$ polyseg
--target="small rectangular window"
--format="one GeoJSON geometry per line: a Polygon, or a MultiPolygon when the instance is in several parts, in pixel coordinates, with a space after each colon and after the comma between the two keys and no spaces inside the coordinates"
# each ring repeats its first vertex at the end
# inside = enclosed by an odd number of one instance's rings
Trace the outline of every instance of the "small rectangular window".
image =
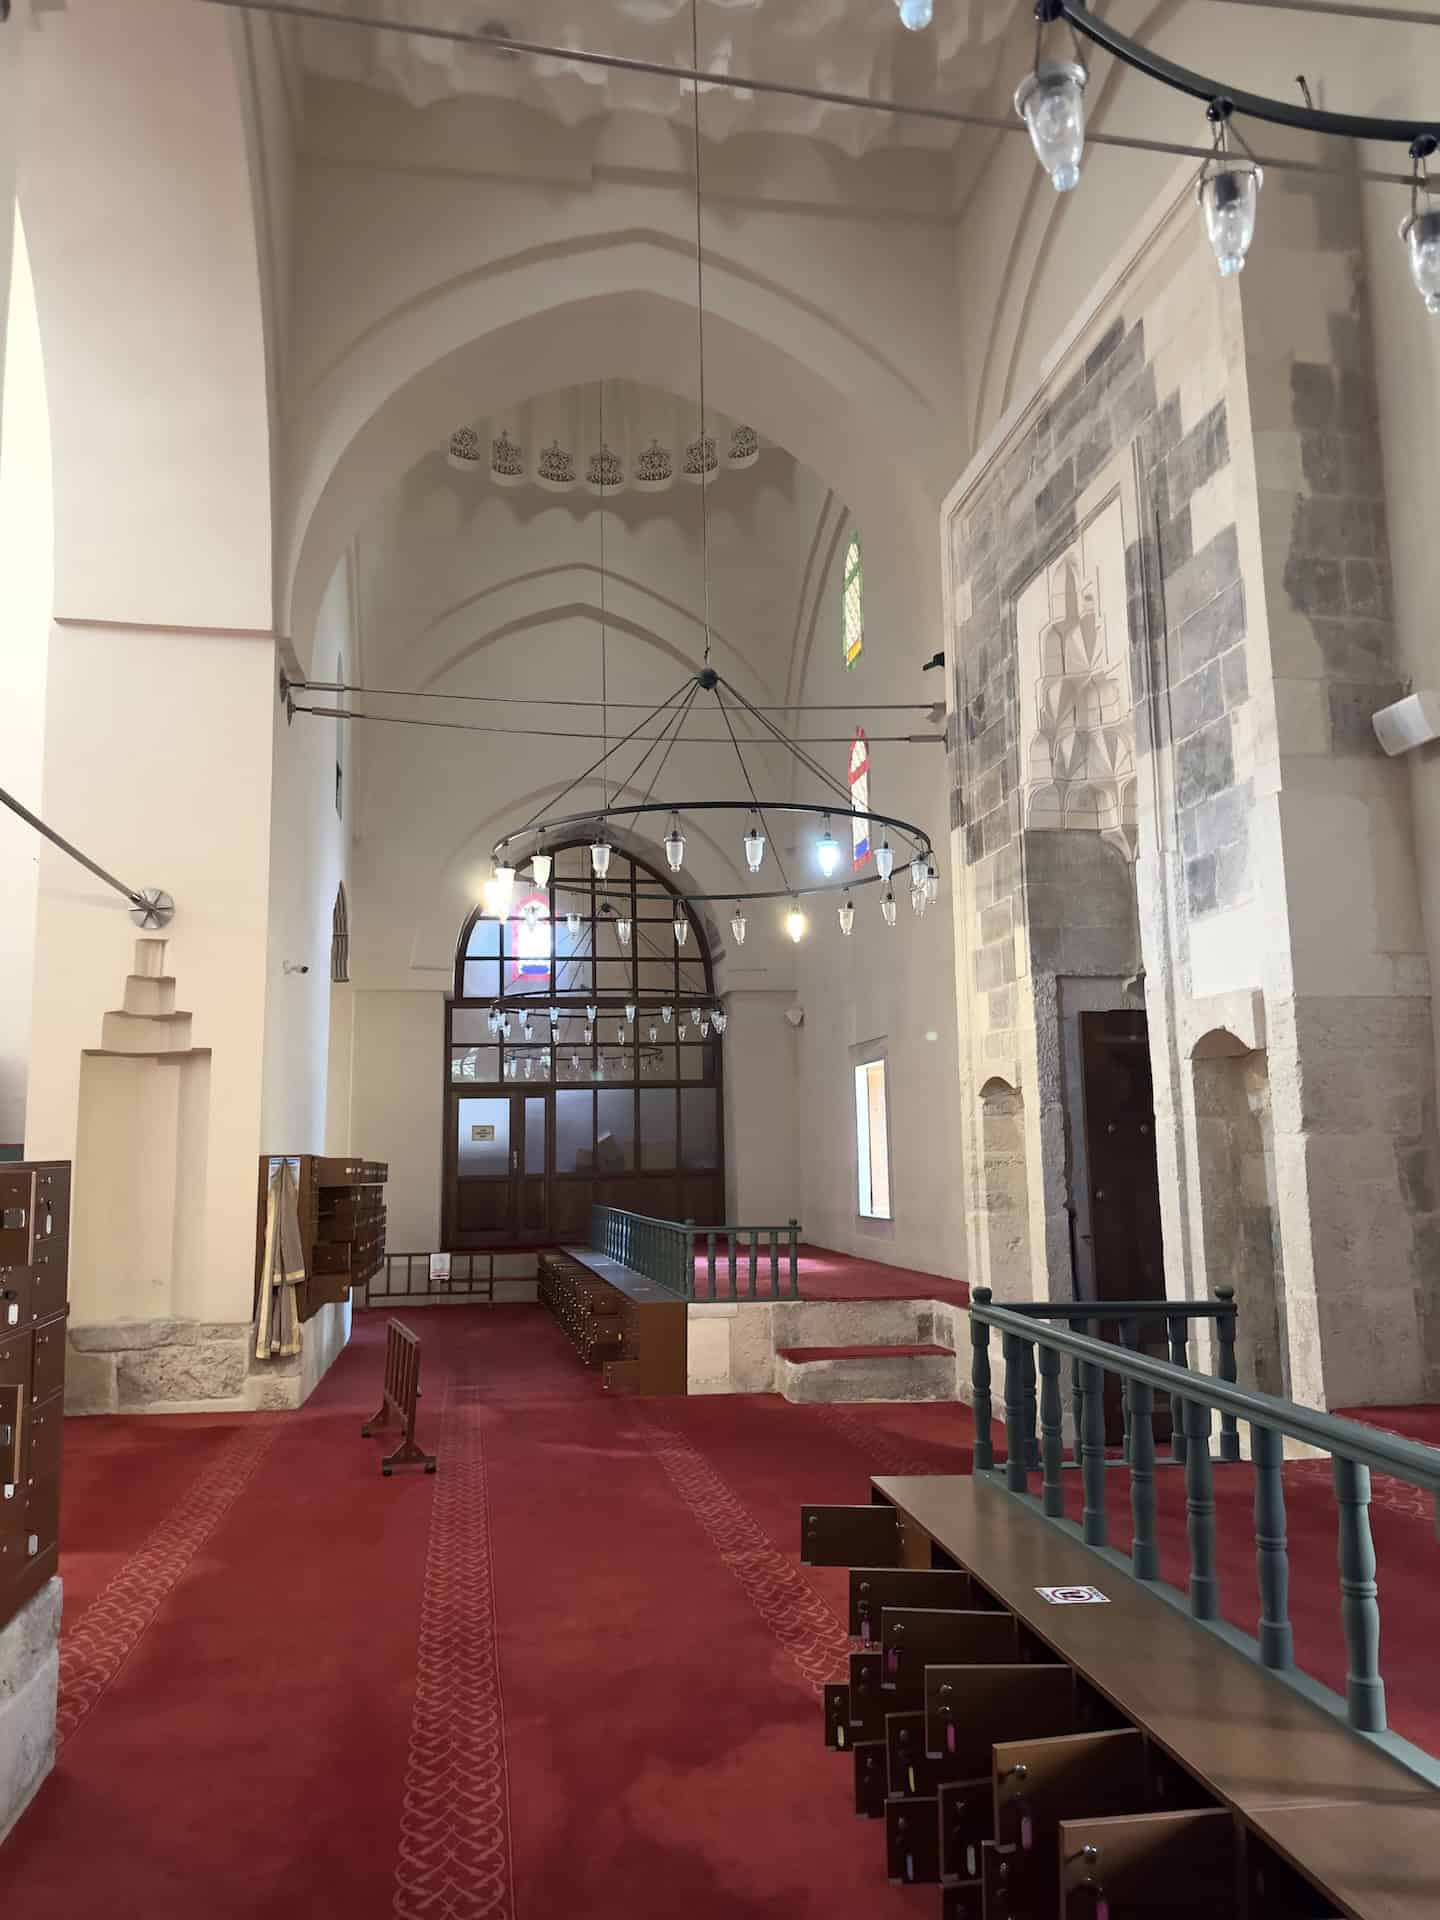
{"type": "Polygon", "coordinates": [[[855,1100],[859,1213],[863,1218],[892,1219],[889,1172],[885,1060],[875,1060],[855,1067],[855,1100]]]}

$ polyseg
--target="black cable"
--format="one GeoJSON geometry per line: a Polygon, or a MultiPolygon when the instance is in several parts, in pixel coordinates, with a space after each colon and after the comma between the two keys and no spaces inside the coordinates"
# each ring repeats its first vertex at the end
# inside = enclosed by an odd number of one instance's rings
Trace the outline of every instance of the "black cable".
{"type": "Polygon", "coordinates": [[[717,704],[725,720],[738,761],[757,816],[768,840],[774,848],[777,865],[783,885],[789,890],[790,884],[778,845],[771,834],[764,812],[760,805],[737,738],[720,690],[721,684],[718,680],[714,690],[717,704]]]}

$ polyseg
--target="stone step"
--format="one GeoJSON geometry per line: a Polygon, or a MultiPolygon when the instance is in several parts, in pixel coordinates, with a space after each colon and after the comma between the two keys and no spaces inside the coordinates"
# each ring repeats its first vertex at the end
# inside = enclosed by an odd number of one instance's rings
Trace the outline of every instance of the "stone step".
{"type": "Polygon", "coordinates": [[[852,1346],[874,1344],[926,1343],[938,1337],[933,1302],[913,1299],[776,1302],[773,1308],[774,1339],[776,1348],[852,1346]]]}
{"type": "Polygon", "coordinates": [[[149,1054],[187,1051],[190,1047],[192,1016],[189,1011],[152,1014],[139,1014],[126,1011],[108,1011],[103,1015],[101,1047],[103,1051],[118,1053],[149,1054]]]}
{"type": "Polygon", "coordinates": [[[154,1016],[172,1013],[175,1009],[176,981],[174,976],[148,976],[132,974],[126,978],[122,1010],[127,1014],[139,1016],[154,1016]]]}
{"type": "Polygon", "coordinates": [[[956,1398],[956,1361],[953,1349],[928,1342],[891,1342],[844,1346],[789,1347],[777,1349],[777,1384],[784,1397],[791,1402],[952,1400],[956,1398]]]}

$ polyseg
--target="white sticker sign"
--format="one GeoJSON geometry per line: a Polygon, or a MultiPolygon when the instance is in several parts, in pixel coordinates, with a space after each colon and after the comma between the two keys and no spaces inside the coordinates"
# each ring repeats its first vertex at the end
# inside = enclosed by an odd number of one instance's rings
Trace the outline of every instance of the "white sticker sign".
{"type": "Polygon", "coordinates": [[[1037,1587],[1036,1592],[1051,1605],[1081,1605],[1108,1604],[1108,1596],[1092,1586],[1080,1585],[1037,1587]]]}

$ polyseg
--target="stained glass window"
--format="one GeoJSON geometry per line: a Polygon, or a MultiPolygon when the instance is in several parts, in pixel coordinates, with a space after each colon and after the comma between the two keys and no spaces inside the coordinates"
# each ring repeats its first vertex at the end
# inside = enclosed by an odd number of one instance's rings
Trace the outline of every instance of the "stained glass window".
{"type": "Polygon", "coordinates": [[[852,533],[846,551],[844,569],[843,602],[843,648],[844,666],[853,667],[862,652],[864,632],[862,560],[858,535],[852,533]]]}

